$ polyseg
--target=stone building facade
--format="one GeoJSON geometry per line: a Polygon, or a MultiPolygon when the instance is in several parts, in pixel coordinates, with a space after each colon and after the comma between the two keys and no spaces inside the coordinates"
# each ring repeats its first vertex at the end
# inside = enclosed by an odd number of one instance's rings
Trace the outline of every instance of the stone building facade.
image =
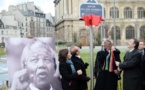
{"type": "MultiPolygon", "coordinates": [[[[84,3],[88,0],[54,0],[55,6],[55,19],[56,21],[55,26],[56,34],[56,39],[60,41],[73,42],[76,37],[78,42],[83,45],[88,45],[89,43],[89,29],[84,26],[84,22],[79,20],[80,19],[79,14],[79,7],[80,3],[84,3]]],[[[144,6],[145,0],[115,0],[116,2],[115,4],[116,8],[115,6],[116,27],[116,32],[117,44],[120,45],[125,45],[128,39],[134,37],[138,39],[142,38],[143,40],[145,37],[145,4],[144,6]]],[[[103,36],[113,38],[114,19],[114,0],[99,0],[95,2],[102,3],[104,6],[104,12],[105,20],[102,25],[104,31],[103,36]]],[[[100,26],[94,28],[94,41],[101,35],[97,34],[100,33],[100,26]]]]}
{"type": "Polygon", "coordinates": [[[34,2],[29,2],[25,3],[17,5],[11,5],[8,7],[8,11],[2,10],[0,13],[0,43],[4,42],[4,38],[11,37],[17,37],[17,38],[30,36],[39,37],[54,37],[54,20],[53,16],[49,13],[47,14],[43,13],[43,12],[39,7],[34,4],[34,2]]]}

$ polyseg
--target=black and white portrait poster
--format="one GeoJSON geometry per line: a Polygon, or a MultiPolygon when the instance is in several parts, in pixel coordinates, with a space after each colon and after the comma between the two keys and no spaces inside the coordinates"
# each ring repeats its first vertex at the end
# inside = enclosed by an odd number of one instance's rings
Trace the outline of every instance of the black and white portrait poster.
{"type": "Polygon", "coordinates": [[[55,46],[54,39],[50,37],[46,38],[5,38],[6,51],[7,55],[8,72],[9,78],[9,82],[10,90],[62,90],[61,86],[61,82],[59,76],[58,64],[58,60],[56,60],[56,51],[55,46]]]}

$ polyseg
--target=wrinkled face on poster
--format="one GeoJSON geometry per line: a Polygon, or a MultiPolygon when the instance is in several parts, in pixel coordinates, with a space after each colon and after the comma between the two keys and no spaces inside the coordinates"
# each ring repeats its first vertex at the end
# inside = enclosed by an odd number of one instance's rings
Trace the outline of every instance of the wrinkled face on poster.
{"type": "MultiPolygon", "coordinates": [[[[34,41],[25,46],[25,47],[22,54],[21,60],[22,70],[15,72],[14,78],[12,86],[12,90],[44,90],[50,90],[51,86],[54,86],[50,84],[56,81],[53,80],[55,80],[53,76],[54,76],[56,69],[54,53],[50,46],[49,45],[37,40],[34,40],[34,41]]],[[[52,87],[54,88],[56,87],[52,87]]]]}

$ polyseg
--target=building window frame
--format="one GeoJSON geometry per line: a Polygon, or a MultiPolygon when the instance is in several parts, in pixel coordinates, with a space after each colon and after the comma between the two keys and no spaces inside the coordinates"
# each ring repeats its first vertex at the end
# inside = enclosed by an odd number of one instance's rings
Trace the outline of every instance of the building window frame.
{"type": "MultiPolygon", "coordinates": [[[[115,27],[116,29],[116,38],[120,40],[121,38],[121,34],[120,27],[118,26],[115,27]]],[[[114,25],[111,29],[111,31],[113,35],[110,36],[113,36],[114,35],[114,25]]]]}
{"type": "Polygon", "coordinates": [[[137,10],[137,14],[139,19],[144,18],[145,18],[145,9],[142,7],[138,7],[137,10]]]}
{"type": "Polygon", "coordinates": [[[140,37],[143,37],[145,34],[145,25],[142,25],[140,28],[140,37]]]}
{"type": "Polygon", "coordinates": [[[125,7],[124,10],[124,18],[132,18],[132,9],[129,7],[125,7]]]}
{"type": "MultiPolygon", "coordinates": [[[[110,10],[110,18],[114,18],[114,7],[111,7],[110,10]]],[[[115,18],[119,18],[119,10],[116,6],[115,9],[115,18]]]]}
{"type": "Polygon", "coordinates": [[[135,37],[135,30],[133,26],[127,26],[126,29],[126,39],[130,39],[135,37]]]}

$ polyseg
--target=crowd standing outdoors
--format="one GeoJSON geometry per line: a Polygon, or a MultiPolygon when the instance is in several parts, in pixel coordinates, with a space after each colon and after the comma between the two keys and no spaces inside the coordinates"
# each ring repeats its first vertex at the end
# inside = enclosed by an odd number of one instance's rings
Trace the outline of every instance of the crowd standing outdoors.
{"type": "MultiPolygon", "coordinates": [[[[130,39],[128,43],[128,50],[125,55],[122,61],[124,62],[121,62],[120,55],[120,50],[114,47],[113,44],[112,40],[103,38],[105,39],[102,39],[102,46],[101,44],[102,49],[101,50],[97,52],[95,63],[94,72],[94,76],[96,80],[94,90],[117,90],[117,83],[121,78],[120,74],[122,73],[120,72],[124,72],[123,75],[122,80],[123,78],[123,90],[145,90],[145,43],[142,41],[138,41],[137,39],[133,38],[130,39]]],[[[64,49],[60,50],[58,55],[59,57],[59,69],[61,77],[62,86],[63,90],[88,90],[87,82],[91,79],[87,76],[86,71],[87,68],[89,64],[84,62],[81,58],[80,55],[80,49],[79,47],[74,45],[70,47],[70,50],[66,49],[64,49]]]]}

